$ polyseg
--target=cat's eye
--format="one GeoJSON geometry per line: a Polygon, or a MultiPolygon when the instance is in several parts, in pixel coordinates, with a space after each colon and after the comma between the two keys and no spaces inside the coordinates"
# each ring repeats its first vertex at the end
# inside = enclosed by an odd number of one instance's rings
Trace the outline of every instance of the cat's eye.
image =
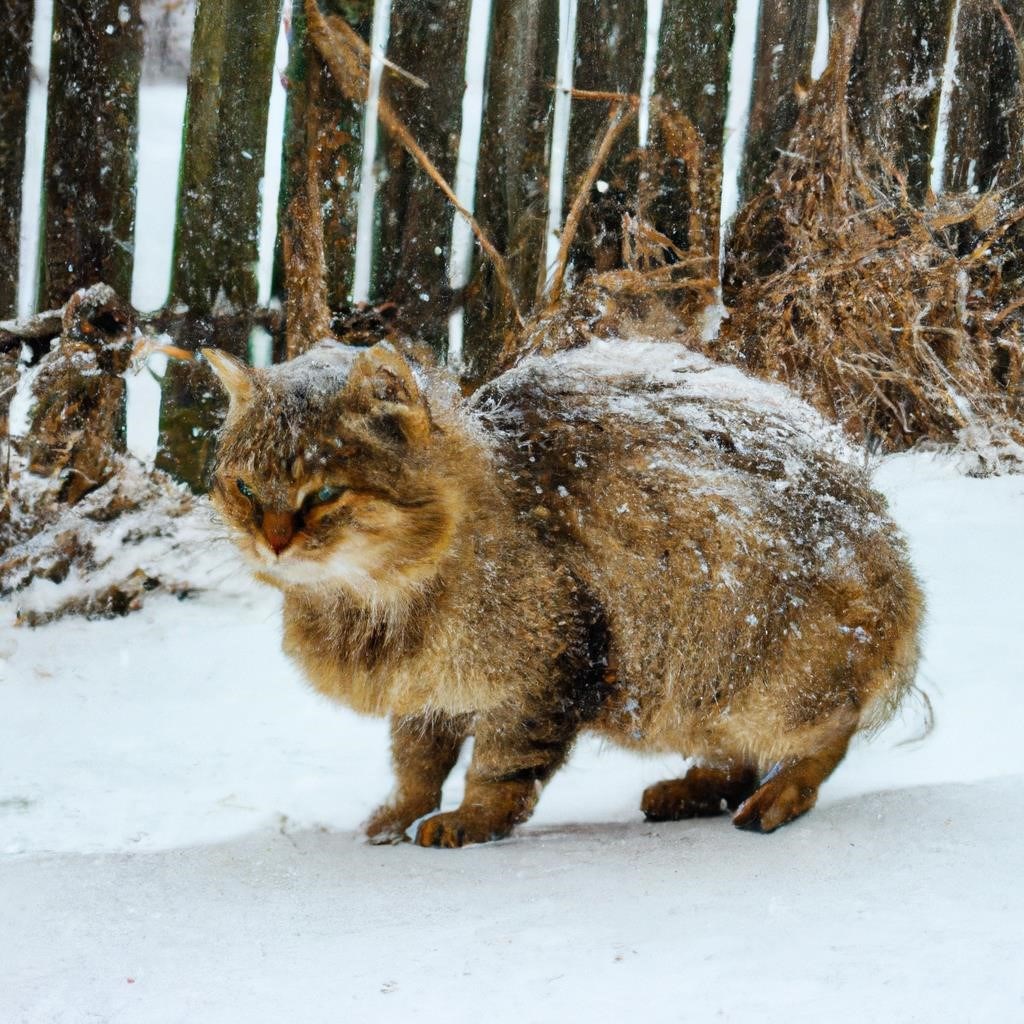
{"type": "Polygon", "coordinates": [[[256,497],[255,492],[240,478],[236,480],[237,488],[242,495],[251,502],[256,503],[256,497]]]}
{"type": "Polygon", "coordinates": [[[307,499],[307,503],[311,505],[316,505],[328,503],[338,498],[345,492],[346,488],[337,486],[324,486],[312,494],[307,499]]]}

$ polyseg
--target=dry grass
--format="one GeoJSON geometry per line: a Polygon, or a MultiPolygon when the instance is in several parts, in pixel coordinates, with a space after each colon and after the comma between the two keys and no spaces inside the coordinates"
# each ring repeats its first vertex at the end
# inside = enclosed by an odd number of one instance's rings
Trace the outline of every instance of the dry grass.
{"type": "Polygon", "coordinates": [[[790,143],[764,189],[740,212],[729,248],[725,284],[731,316],[709,353],[790,384],[854,436],[890,449],[904,448],[921,439],[948,440],[980,422],[1021,419],[1022,301],[1015,296],[1022,240],[1018,230],[1024,211],[1006,195],[950,197],[923,210],[912,205],[900,173],[850,134],[845,91],[855,32],[834,36],[829,68],[809,94],[790,143]]]}

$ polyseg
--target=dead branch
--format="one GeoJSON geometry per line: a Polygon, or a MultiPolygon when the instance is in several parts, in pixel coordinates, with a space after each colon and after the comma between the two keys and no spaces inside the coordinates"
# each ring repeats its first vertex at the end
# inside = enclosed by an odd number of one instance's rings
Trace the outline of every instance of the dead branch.
{"type": "Polygon", "coordinates": [[[612,149],[624,130],[637,116],[637,106],[618,100],[610,111],[606,131],[596,154],[581,181],[563,228],[555,269],[547,289],[547,297],[550,303],[557,302],[561,294],[568,263],[569,251],[579,226],[580,220],[590,198],[590,193],[612,149]]]}

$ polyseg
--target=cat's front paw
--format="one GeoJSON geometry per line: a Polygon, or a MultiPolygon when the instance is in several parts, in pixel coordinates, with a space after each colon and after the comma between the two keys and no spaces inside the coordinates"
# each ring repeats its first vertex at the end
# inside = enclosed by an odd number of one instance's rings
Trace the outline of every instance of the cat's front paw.
{"type": "Polygon", "coordinates": [[[422,847],[458,848],[467,845],[487,842],[503,838],[511,832],[513,824],[497,825],[487,816],[460,809],[455,811],[434,815],[421,823],[417,831],[415,842],[422,847]]]}

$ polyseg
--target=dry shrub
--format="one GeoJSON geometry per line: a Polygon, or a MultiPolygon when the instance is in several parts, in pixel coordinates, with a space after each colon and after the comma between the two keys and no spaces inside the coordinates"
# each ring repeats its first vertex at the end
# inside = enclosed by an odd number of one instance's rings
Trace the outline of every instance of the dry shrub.
{"type": "Polygon", "coordinates": [[[709,157],[697,128],[680,110],[658,99],[652,106],[653,141],[646,151],[634,153],[628,160],[640,162],[639,193],[633,208],[621,210],[619,269],[588,273],[576,282],[569,258],[586,205],[594,203],[592,187],[625,120],[617,118],[617,104],[612,103],[605,137],[581,180],[565,225],[558,259],[549,287],[524,325],[510,327],[492,375],[533,354],[548,355],[585,345],[594,338],[650,337],[700,346],[705,313],[717,303],[717,199],[721,170],[717,157],[709,157]]]}
{"type": "Polygon", "coordinates": [[[1021,417],[1021,302],[1014,295],[1022,242],[1016,229],[1024,214],[1006,195],[950,197],[923,210],[911,203],[902,177],[883,157],[852,136],[847,112],[846,91],[857,26],[852,18],[845,32],[834,35],[828,70],[811,89],[791,139],[763,190],[751,199],[737,219],[726,268],[725,295],[731,314],[719,338],[705,347],[711,355],[744,365],[757,374],[789,382],[821,411],[870,444],[900,450],[921,439],[951,440],[967,428],[1021,417]]]}

